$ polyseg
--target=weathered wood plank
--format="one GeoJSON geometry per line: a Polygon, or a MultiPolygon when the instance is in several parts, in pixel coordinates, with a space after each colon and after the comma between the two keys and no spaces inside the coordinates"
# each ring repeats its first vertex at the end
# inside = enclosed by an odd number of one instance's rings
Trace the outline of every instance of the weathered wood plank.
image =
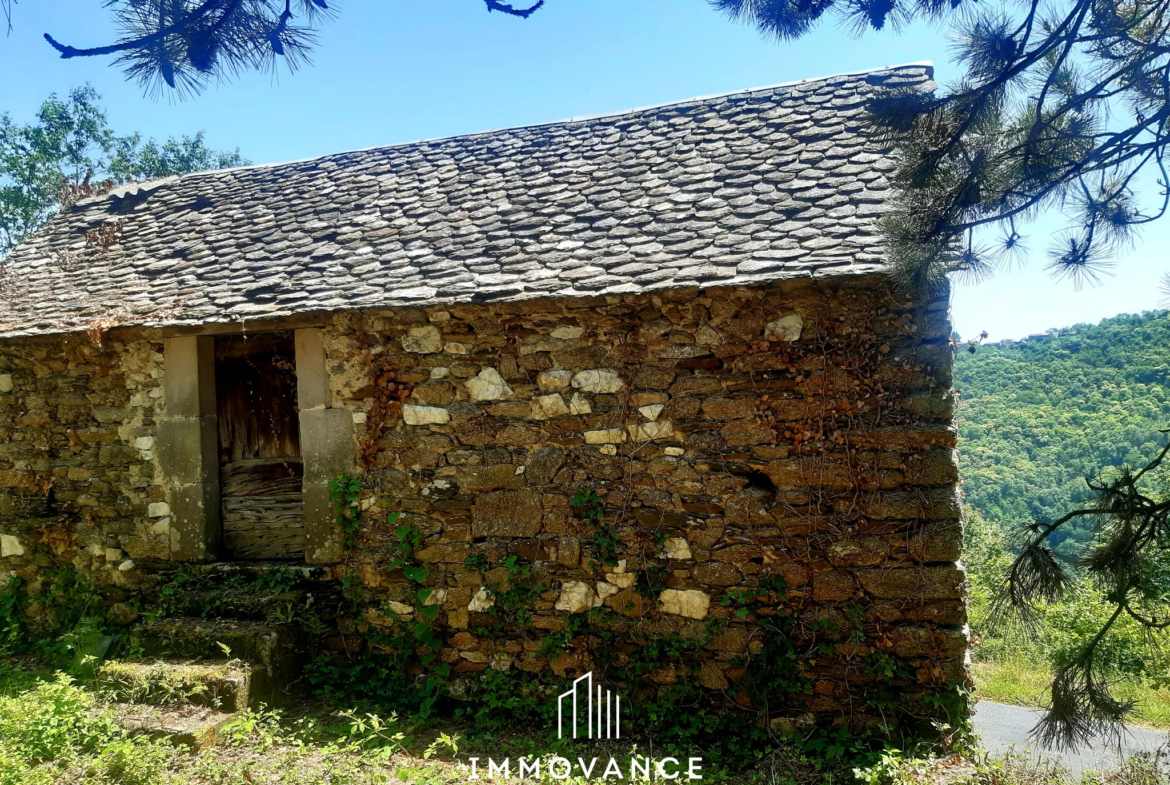
{"type": "Polygon", "coordinates": [[[305,536],[303,527],[291,528],[286,527],[279,529],[224,532],[224,543],[236,558],[249,559],[278,559],[295,558],[303,555],[305,548],[305,536]]]}
{"type": "Polygon", "coordinates": [[[269,529],[287,526],[297,527],[303,525],[303,502],[300,494],[268,497],[251,496],[247,497],[227,497],[222,500],[223,522],[224,531],[237,531],[260,528],[269,529]]]}
{"type": "Polygon", "coordinates": [[[298,494],[302,493],[303,463],[298,459],[259,459],[229,463],[221,467],[221,496],[226,497],[259,496],[277,496],[291,494],[298,494]]]}
{"type": "Polygon", "coordinates": [[[305,545],[302,486],[303,465],[299,459],[274,459],[268,458],[232,462],[221,467],[222,517],[224,544],[234,558],[247,559],[295,558],[303,556],[305,545]]]}
{"type": "Polygon", "coordinates": [[[223,336],[216,339],[216,395],[219,432],[220,462],[279,457],[295,457],[300,455],[299,421],[296,407],[297,383],[295,372],[295,347],[292,333],[266,333],[247,336],[223,336]]]}

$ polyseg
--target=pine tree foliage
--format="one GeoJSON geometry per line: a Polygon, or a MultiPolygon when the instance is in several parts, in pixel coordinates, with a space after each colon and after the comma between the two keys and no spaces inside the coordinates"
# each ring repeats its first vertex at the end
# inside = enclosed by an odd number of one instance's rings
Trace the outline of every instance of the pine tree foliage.
{"type": "Polygon", "coordinates": [[[228,80],[247,70],[272,71],[281,59],[291,71],[305,63],[316,40],[316,29],[333,13],[325,0],[194,0],[111,0],[107,4],[122,35],[114,44],[81,49],[58,42],[48,33],[44,38],[65,58],[117,55],[116,64],[123,66],[127,75],[140,83],[148,92],[159,93],[164,87],[177,91],[180,96],[198,94],[211,82],[228,80]]]}
{"type": "MultiPolygon", "coordinates": [[[[115,55],[118,64],[151,95],[166,93],[181,98],[198,94],[211,83],[228,81],[246,71],[273,72],[282,61],[291,72],[308,62],[321,25],[336,15],[335,0],[106,0],[121,34],[114,44],[83,48],[63,44],[48,34],[43,37],[65,58],[115,55]]],[[[497,0],[484,0],[487,10],[526,19],[545,5],[543,0],[525,7],[497,0]]],[[[10,0],[0,0],[0,5],[10,20],[10,0]]]]}
{"type": "Polygon", "coordinates": [[[1027,623],[1033,620],[1037,605],[1061,600],[1074,584],[1070,568],[1057,559],[1050,544],[1051,537],[1073,521],[1093,521],[1097,538],[1077,566],[1103,594],[1110,611],[1106,621],[1054,674],[1048,711],[1035,730],[1043,743],[1072,748],[1105,733],[1120,733],[1123,722],[1133,713],[1134,702],[1115,698],[1113,676],[1103,662],[1101,645],[1116,624],[1126,616],[1153,634],[1170,628],[1170,498],[1152,481],[1170,453],[1170,443],[1156,457],[1140,468],[1121,467],[1111,479],[1088,478],[1086,482],[1094,495],[1091,505],[1068,513],[1052,522],[1035,522],[1021,531],[1017,551],[997,599],[996,617],[1004,618],[1013,611],[1027,623]]]}
{"type": "Polygon", "coordinates": [[[950,24],[963,77],[933,93],[912,90],[890,91],[871,105],[874,126],[900,149],[902,160],[895,182],[904,192],[882,223],[895,273],[909,286],[935,285],[949,272],[980,279],[1019,256],[1024,239],[1021,229],[1043,209],[1057,207],[1068,215],[1068,226],[1048,248],[1049,270],[1080,285],[1093,282],[1112,265],[1116,252],[1132,239],[1136,227],[1163,216],[1170,198],[1165,162],[1170,104],[1170,3],[1165,0],[1026,0],[1013,4],[978,4],[970,0],[709,0],[732,18],[753,24],[765,35],[787,41],[804,35],[825,16],[836,15],[855,30],[896,28],[917,19],[950,24]],[[1156,174],[1159,193],[1138,194],[1134,180],[1143,169],[1156,174]]]}

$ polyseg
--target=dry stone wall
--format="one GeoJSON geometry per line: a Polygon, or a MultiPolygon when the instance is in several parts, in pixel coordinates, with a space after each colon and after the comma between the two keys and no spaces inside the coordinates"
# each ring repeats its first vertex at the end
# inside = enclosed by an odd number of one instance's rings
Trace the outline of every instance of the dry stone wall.
{"type": "MultiPolygon", "coordinates": [[[[893,689],[900,707],[919,717],[967,682],[965,610],[947,299],[914,300],[893,291],[880,275],[748,287],[333,314],[323,330],[333,408],[350,410],[362,459],[361,528],[342,562],[317,575],[359,591],[362,600],[324,618],[337,629],[313,645],[351,657],[382,652],[396,631],[430,623],[442,642],[434,662],[451,666],[451,691],[462,695],[485,669],[543,677],[630,673],[647,685],[698,684],[714,699],[761,710],[777,730],[822,718],[862,725],[882,720],[873,691],[893,689]],[[775,674],[779,661],[789,662],[785,695],[765,695],[755,674],[775,674]],[[642,656],[663,640],[684,642],[658,661],[642,656]],[[416,578],[429,590],[420,602],[416,578]]],[[[136,595],[164,580],[169,514],[155,457],[158,419],[166,412],[160,335],[124,329],[98,345],[81,336],[0,342],[0,582],[15,574],[34,589],[50,567],[69,566],[105,590],[116,621],[133,622],[136,595]]]]}
{"type": "MultiPolygon", "coordinates": [[[[0,342],[0,586],[16,575],[36,587],[46,567],[68,566],[86,574],[95,583],[131,589],[141,583],[135,560],[166,559],[169,510],[156,472],[156,421],[165,404],[162,380],[162,344],[142,338],[96,344],[85,336],[68,336],[0,342]]],[[[116,602],[130,595],[114,593],[116,602]]],[[[131,614],[127,605],[118,614],[131,614]]]]}
{"type": "Polygon", "coordinates": [[[909,698],[965,684],[967,647],[953,407],[947,298],[917,302],[893,293],[882,278],[870,277],[746,289],[688,290],[649,295],[357,313],[339,318],[326,334],[335,406],[351,407],[359,424],[366,482],[362,536],[343,566],[391,610],[353,619],[334,643],[341,649],[361,646],[362,635],[422,616],[410,581],[397,568],[401,526],[418,531],[419,543],[409,560],[423,567],[446,643],[440,655],[459,675],[492,668],[567,676],[630,664],[638,644],[665,636],[700,642],[698,653],[651,669],[647,679],[662,684],[688,679],[733,696],[766,651],[760,619],[784,617],[789,636],[822,653],[799,666],[811,692],[784,698],[779,715],[809,719],[826,712],[870,721],[862,699],[884,667],[909,698]],[[596,623],[615,634],[616,638],[590,634],[596,623]]]}

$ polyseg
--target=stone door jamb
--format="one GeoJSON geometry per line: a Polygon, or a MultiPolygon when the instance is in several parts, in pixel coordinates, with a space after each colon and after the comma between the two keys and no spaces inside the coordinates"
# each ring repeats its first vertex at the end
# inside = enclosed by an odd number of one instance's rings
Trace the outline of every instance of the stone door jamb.
{"type": "MultiPolygon", "coordinates": [[[[164,339],[166,410],[158,425],[158,455],[171,516],[169,551],[171,560],[201,562],[218,558],[222,534],[218,457],[218,421],[216,413],[215,335],[182,335],[164,339]]],[[[301,448],[304,465],[303,493],[306,542],[305,560],[310,563],[334,563],[344,559],[343,534],[337,524],[328,483],[340,474],[356,472],[358,451],[352,414],[348,409],[333,408],[323,331],[319,326],[294,330],[301,448]]]]}

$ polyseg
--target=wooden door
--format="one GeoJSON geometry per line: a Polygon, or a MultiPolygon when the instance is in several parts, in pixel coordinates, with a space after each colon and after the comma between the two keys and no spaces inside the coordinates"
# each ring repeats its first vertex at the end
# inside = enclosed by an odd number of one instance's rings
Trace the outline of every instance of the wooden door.
{"type": "Polygon", "coordinates": [[[265,333],[256,335],[219,337],[216,341],[216,374],[223,540],[229,559],[303,559],[305,546],[302,485],[303,471],[300,447],[294,343],[292,333],[265,333]]]}

